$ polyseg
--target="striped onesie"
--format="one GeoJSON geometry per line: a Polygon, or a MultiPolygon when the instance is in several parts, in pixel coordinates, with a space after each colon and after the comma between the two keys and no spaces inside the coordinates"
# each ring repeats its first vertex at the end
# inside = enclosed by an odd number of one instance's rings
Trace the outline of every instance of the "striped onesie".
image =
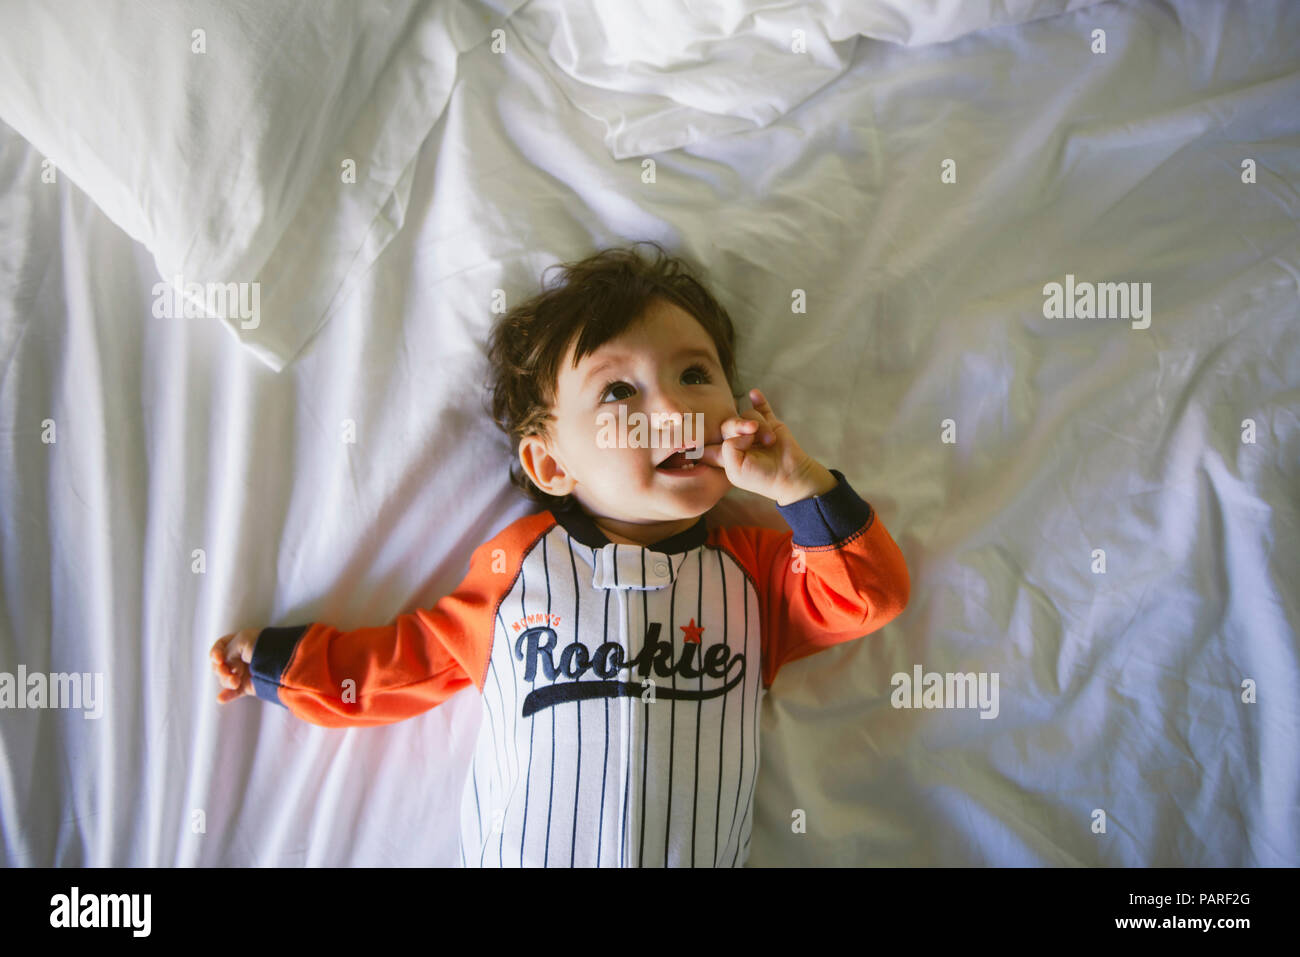
{"type": "Polygon", "coordinates": [[[462,796],[459,851],[464,866],[741,866],[748,858],[759,751],[760,702],[782,664],[877,630],[903,611],[911,587],[903,555],[873,510],[833,468],[837,488],[778,508],[791,532],[744,526],[708,529],[703,517],[690,529],[647,547],[611,543],[578,505],[522,517],[475,550],[462,585],[431,607],[398,616],[392,625],[344,631],[322,624],[262,629],[250,665],[257,696],[283,705],[302,720],[331,728],[392,723],[425,712],[471,684],[482,695],[482,724],[462,796]]]}

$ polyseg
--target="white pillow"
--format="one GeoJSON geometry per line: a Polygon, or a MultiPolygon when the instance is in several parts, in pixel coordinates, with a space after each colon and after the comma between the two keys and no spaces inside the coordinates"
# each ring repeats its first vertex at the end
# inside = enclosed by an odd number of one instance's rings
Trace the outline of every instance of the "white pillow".
{"type": "MultiPolygon", "coordinates": [[[[421,0],[187,0],[5,0],[0,5],[0,118],[22,134],[126,232],[150,249],[162,280],[176,279],[275,370],[296,354],[402,225],[416,152],[447,104],[460,52],[481,43],[523,0],[469,0],[455,5],[421,0]],[[228,283],[241,283],[242,302],[221,302],[228,283]],[[355,183],[344,183],[344,161],[355,163],[355,183]]],[[[168,314],[177,300],[169,293],[155,299],[155,313],[168,314]]]]}
{"type": "Polygon", "coordinates": [[[719,0],[533,0],[511,20],[511,26],[576,107],[606,125],[605,144],[616,159],[647,155],[733,132],[763,128],[848,70],[859,36],[909,46],[946,42],[974,31],[1051,16],[1100,1],[1092,0],[719,0]]]}

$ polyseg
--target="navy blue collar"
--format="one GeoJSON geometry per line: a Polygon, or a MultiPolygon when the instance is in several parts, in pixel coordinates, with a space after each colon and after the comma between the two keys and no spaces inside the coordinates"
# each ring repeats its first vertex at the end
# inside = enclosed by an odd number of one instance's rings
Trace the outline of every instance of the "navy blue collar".
{"type": "MultiPolygon", "coordinates": [[[[593,548],[599,548],[612,543],[581,507],[571,500],[567,507],[549,509],[557,522],[562,525],[576,541],[593,548]]],[[[656,552],[667,554],[682,553],[701,546],[706,542],[708,531],[705,517],[701,516],[694,525],[679,533],[645,547],[656,552]]]]}

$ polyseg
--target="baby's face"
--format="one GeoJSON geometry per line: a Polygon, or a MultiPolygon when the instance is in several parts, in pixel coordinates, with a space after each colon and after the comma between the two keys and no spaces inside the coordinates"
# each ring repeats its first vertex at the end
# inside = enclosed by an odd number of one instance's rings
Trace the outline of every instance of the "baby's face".
{"type": "Polygon", "coordinates": [[[560,365],[550,444],[535,439],[530,453],[521,446],[521,458],[533,454],[534,475],[551,482],[552,494],[570,493],[593,517],[626,523],[649,524],[697,518],[715,505],[731,486],[724,471],[687,456],[693,467],[682,471],[656,468],[673,450],[722,442],[722,423],[738,413],[711,337],[690,313],[671,303],[656,299],[637,323],[573,367],[573,345],[560,365]],[[644,438],[634,433],[638,418],[645,422],[644,438]],[[620,428],[620,406],[626,406],[626,428],[620,428]]]}

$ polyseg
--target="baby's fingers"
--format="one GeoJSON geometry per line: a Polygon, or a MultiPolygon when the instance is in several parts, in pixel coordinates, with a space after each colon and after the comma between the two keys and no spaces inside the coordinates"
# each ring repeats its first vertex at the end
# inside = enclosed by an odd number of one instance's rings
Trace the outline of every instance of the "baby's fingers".
{"type": "Polygon", "coordinates": [[[232,634],[224,636],[214,645],[211,653],[215,661],[219,652],[221,660],[250,662],[253,656],[254,647],[261,629],[255,628],[246,628],[232,634]]]}
{"type": "Polygon", "coordinates": [[[243,670],[235,677],[221,677],[221,683],[226,686],[218,692],[218,702],[223,704],[242,696],[256,694],[251,675],[247,670],[243,670]]]}
{"type": "Polygon", "coordinates": [[[218,677],[221,683],[229,688],[238,688],[244,680],[246,673],[242,663],[228,663],[221,666],[218,672],[218,677]]]}
{"type": "Polygon", "coordinates": [[[699,457],[694,460],[701,464],[718,468],[724,468],[725,466],[722,460],[722,444],[707,444],[701,448],[699,457]]]}
{"type": "Polygon", "coordinates": [[[731,439],[746,435],[753,435],[761,425],[756,419],[737,416],[726,420],[722,424],[721,430],[724,439],[731,439]]]}
{"type": "Polygon", "coordinates": [[[222,704],[253,693],[250,686],[234,689],[224,689],[218,693],[218,702],[222,704]]]}

